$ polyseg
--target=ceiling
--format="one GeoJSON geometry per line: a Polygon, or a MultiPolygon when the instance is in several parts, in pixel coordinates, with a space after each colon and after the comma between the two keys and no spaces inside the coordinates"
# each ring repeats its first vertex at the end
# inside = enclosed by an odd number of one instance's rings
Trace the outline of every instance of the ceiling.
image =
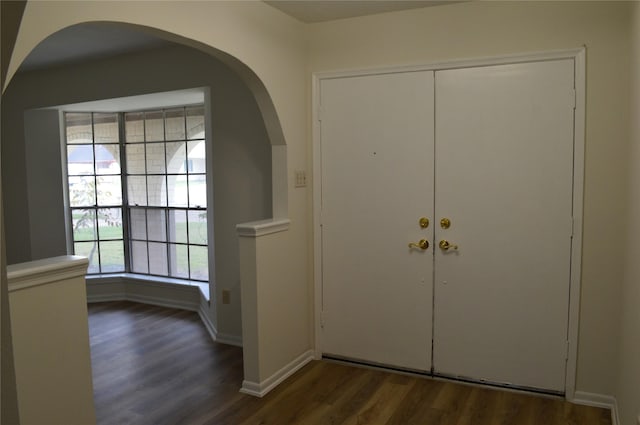
{"type": "Polygon", "coordinates": [[[176,106],[202,104],[205,102],[205,88],[194,88],[174,91],[157,93],[110,99],[56,106],[54,109],[70,112],[83,112],[88,111],[106,113],[110,112],[131,111],[161,108],[168,108],[176,106]]]}
{"type": "MultiPolygon", "coordinates": [[[[18,71],[29,71],[76,63],[88,60],[101,59],[121,54],[173,45],[173,43],[127,26],[110,23],[86,23],[66,28],[50,36],[39,44],[27,57],[18,71]]],[[[263,0],[268,4],[303,22],[310,23],[321,22],[352,17],[452,3],[457,1],[415,0],[263,0]]]]}
{"type": "Polygon", "coordinates": [[[381,13],[440,5],[448,3],[453,3],[455,1],[417,0],[263,0],[268,4],[301,21],[307,23],[314,23],[327,21],[381,13]]]}
{"type": "Polygon", "coordinates": [[[171,45],[172,43],[127,26],[107,23],[88,23],[71,26],[55,33],[44,40],[30,53],[20,67],[20,71],[28,71],[62,65],[66,65],[82,61],[100,59],[126,53],[171,45]]]}

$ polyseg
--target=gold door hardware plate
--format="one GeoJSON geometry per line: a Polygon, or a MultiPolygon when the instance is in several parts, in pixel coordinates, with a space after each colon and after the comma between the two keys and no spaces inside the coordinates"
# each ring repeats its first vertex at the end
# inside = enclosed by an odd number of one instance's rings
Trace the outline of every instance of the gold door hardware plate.
{"type": "Polygon", "coordinates": [[[425,239],[421,239],[420,241],[416,243],[414,242],[409,243],[408,246],[410,248],[418,248],[422,250],[424,250],[428,249],[429,245],[429,242],[425,239]]]}
{"type": "Polygon", "coordinates": [[[439,246],[442,250],[447,251],[450,249],[457,250],[458,248],[458,246],[449,242],[450,241],[445,240],[441,240],[439,243],[439,246]]]}

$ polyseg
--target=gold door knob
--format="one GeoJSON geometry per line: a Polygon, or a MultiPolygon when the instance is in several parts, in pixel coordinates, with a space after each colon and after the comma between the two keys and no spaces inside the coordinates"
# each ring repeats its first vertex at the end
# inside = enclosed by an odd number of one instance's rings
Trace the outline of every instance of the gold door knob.
{"type": "Polygon", "coordinates": [[[446,218],[442,218],[440,221],[441,228],[446,229],[447,229],[451,226],[451,222],[450,219],[446,218]]]}
{"type": "Polygon", "coordinates": [[[422,250],[424,250],[428,249],[429,245],[429,242],[425,239],[421,239],[420,241],[416,243],[414,242],[409,243],[408,246],[410,248],[418,248],[422,250]]]}
{"type": "Polygon", "coordinates": [[[439,246],[442,250],[447,251],[450,249],[458,250],[458,246],[454,244],[452,244],[448,241],[446,240],[442,240],[439,242],[439,246]]]}
{"type": "Polygon", "coordinates": [[[419,224],[421,228],[427,228],[429,224],[429,219],[425,217],[421,217],[419,220],[419,224]]]}

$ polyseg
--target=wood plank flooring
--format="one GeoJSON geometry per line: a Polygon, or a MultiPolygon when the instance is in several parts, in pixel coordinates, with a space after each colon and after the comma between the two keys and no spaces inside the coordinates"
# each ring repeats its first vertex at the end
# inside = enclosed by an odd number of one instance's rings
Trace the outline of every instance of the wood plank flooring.
{"type": "Polygon", "coordinates": [[[535,396],[398,374],[324,361],[313,361],[261,400],[238,392],[242,381],[242,352],[240,348],[213,343],[196,313],[127,302],[89,304],[89,318],[96,414],[99,425],[118,424],[199,424],[222,425],[287,424],[324,425],[328,424],[447,425],[611,425],[610,412],[604,409],[573,405],[560,399],[535,396]]]}

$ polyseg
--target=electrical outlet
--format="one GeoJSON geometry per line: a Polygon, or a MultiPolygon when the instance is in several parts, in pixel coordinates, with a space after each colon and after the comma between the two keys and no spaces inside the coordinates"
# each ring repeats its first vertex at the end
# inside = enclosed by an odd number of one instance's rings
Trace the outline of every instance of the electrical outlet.
{"type": "Polygon", "coordinates": [[[231,293],[230,295],[230,290],[226,289],[223,289],[222,292],[222,304],[230,304],[230,299],[231,293]]]}
{"type": "Polygon", "coordinates": [[[296,170],[295,173],[295,187],[306,187],[307,183],[306,171],[302,170],[296,170]]]}

